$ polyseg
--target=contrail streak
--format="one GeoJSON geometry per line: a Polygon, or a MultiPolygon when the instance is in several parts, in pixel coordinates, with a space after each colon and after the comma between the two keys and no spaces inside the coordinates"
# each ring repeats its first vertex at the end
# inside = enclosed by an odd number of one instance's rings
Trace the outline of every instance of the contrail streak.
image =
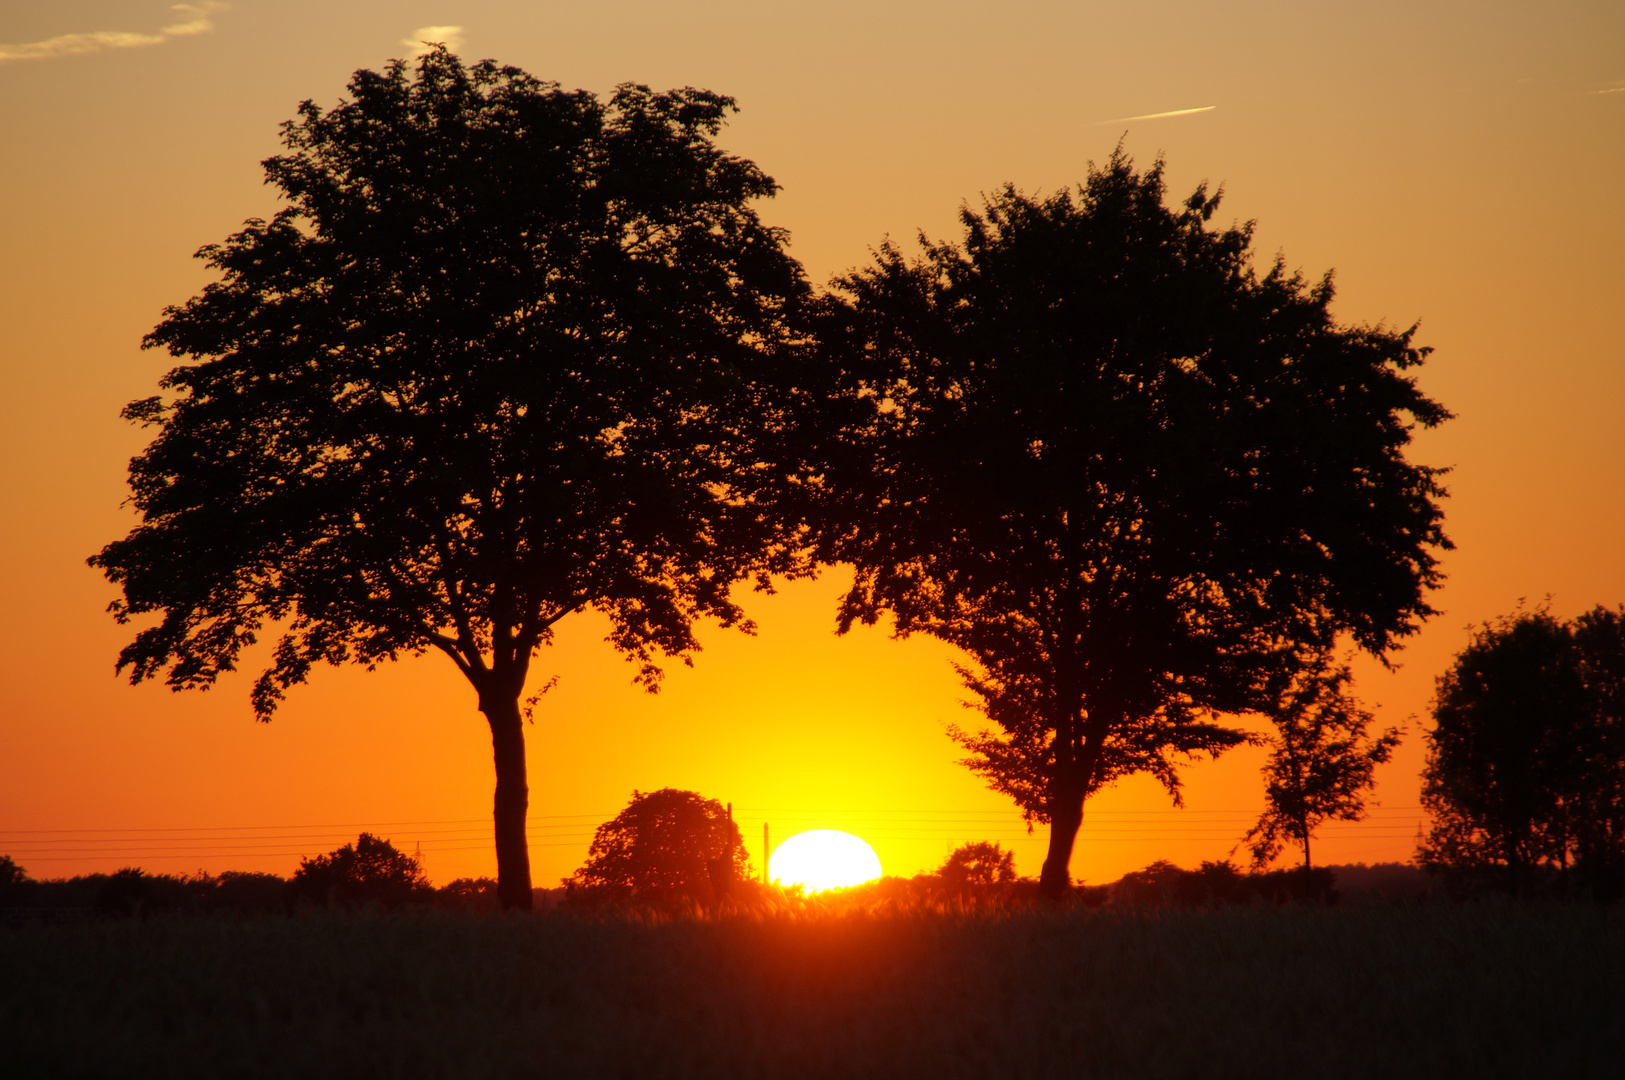
{"type": "Polygon", "coordinates": [[[1162,112],[1099,122],[1099,124],[1107,124],[1174,117],[1206,112],[1214,110],[1217,106],[1209,106],[1162,112]]]}

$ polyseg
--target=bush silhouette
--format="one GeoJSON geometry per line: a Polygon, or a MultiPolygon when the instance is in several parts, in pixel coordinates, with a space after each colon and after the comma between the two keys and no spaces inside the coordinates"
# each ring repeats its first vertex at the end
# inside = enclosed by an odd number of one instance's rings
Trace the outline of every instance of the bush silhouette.
{"type": "Polygon", "coordinates": [[[611,821],[599,826],[590,848],[588,861],[566,882],[570,903],[592,905],[630,900],[670,910],[687,902],[709,904],[726,894],[733,883],[750,878],[750,865],[737,827],[725,806],[691,791],[667,788],[646,794],[635,791],[627,807],[611,821]]]}
{"type": "Polygon", "coordinates": [[[988,886],[1012,883],[1016,880],[1013,852],[1003,850],[997,843],[978,841],[962,845],[949,856],[938,872],[944,884],[951,888],[960,889],[966,886],[988,886]]]}
{"type": "Polygon", "coordinates": [[[474,914],[483,914],[497,911],[500,906],[497,881],[489,877],[456,879],[436,891],[435,900],[438,907],[474,914]]]}
{"type": "Polygon", "coordinates": [[[291,882],[293,896],[297,901],[350,907],[371,904],[392,908],[408,902],[425,902],[433,899],[433,891],[416,859],[399,851],[386,839],[362,831],[354,845],[347,844],[328,854],[303,859],[291,882]]]}

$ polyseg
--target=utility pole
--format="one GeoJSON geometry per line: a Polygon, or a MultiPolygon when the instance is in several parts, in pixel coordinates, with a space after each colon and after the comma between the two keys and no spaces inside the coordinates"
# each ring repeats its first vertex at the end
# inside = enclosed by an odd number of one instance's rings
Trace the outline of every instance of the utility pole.
{"type": "Polygon", "coordinates": [[[762,875],[762,883],[764,886],[769,884],[769,875],[768,864],[770,860],[771,852],[771,848],[769,838],[769,824],[764,819],[763,829],[764,861],[762,875]]]}

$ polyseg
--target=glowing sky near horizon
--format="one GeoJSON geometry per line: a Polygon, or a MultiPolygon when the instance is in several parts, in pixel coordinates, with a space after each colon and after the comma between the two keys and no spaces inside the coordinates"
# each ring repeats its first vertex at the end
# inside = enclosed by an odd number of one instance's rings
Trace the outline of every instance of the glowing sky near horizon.
{"type": "MultiPolygon", "coordinates": [[[[210,280],[191,253],[278,207],[259,170],[301,100],[334,103],[352,71],[410,53],[429,31],[539,76],[604,93],[623,80],[732,93],[743,107],[721,138],[784,185],[761,213],[785,229],[815,284],[858,264],[884,239],[955,238],[957,208],[1008,181],[1032,193],[1076,182],[1119,142],[1143,165],[1165,154],[1172,201],[1205,180],[1225,190],[1220,219],[1257,220],[1256,253],[1316,276],[1335,266],[1341,320],[1420,327],[1418,341],[1435,348],[1420,381],[1460,418],[1418,440],[1416,459],[1450,468],[1443,609],[1386,669],[1361,661],[1356,692],[1408,738],[1380,777],[1372,823],[1329,827],[1316,843],[1317,862],[1407,859],[1414,840],[1424,717],[1434,681],[1473,624],[1550,595],[1558,616],[1625,600],[1625,267],[1625,53],[1625,5],[1601,3],[1400,4],[1010,2],[993,19],[972,3],[696,4],[258,0],[184,5],[117,0],[61,0],[0,8],[0,632],[0,845],[38,877],[140,864],[152,870],[290,869],[372,826],[409,850],[420,841],[433,880],[492,873],[490,740],[468,689],[443,657],[410,658],[374,672],[321,670],[267,726],[253,722],[247,699],[259,656],[207,694],[127,687],[112,671],[127,632],[104,613],[115,592],[83,560],[131,526],[123,469],[147,437],[117,418],[123,403],[152,393],[170,358],[139,350],[141,335],[210,280]]],[[[676,786],[732,803],[759,870],[761,830],[841,829],[867,838],[891,874],[934,869],[959,842],[998,839],[1035,875],[1044,851],[1013,808],[960,766],[944,726],[969,721],[946,647],[869,628],[833,636],[842,571],[745,601],[758,636],[707,628],[693,670],[674,665],[659,696],[639,692],[594,615],[571,619],[533,667],[533,689],[560,675],[528,733],[535,882],[549,885],[581,863],[593,830],[638,791],[676,786]]],[[[1163,857],[1185,864],[1227,856],[1260,804],[1259,752],[1189,768],[1183,811],[1141,777],[1091,801],[1072,873],[1099,882],[1163,857]]]]}

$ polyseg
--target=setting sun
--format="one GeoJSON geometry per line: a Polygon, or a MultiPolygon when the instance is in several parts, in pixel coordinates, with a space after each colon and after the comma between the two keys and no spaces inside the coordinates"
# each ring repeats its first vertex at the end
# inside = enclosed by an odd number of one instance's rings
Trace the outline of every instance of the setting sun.
{"type": "Polygon", "coordinates": [[[774,882],[787,886],[800,885],[810,892],[856,885],[880,877],[883,870],[878,857],[870,845],[857,836],[834,830],[812,830],[790,837],[773,852],[769,862],[769,875],[774,882]]]}

